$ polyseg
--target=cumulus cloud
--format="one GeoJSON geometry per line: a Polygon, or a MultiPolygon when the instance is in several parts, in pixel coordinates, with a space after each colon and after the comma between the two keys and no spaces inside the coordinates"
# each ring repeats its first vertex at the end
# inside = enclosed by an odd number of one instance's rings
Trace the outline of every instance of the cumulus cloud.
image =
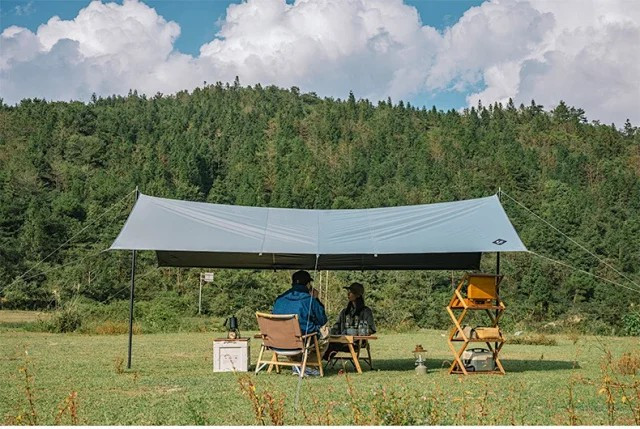
{"type": "Polygon", "coordinates": [[[253,0],[229,6],[216,38],[203,45],[195,57],[175,51],[174,42],[181,32],[178,25],[159,16],[156,11],[138,0],[125,0],[123,4],[92,2],[70,21],[54,17],[34,31],[10,26],[0,36],[0,95],[10,104],[28,96],[55,99],[86,99],[94,92],[103,95],[115,93],[123,94],[132,88],[148,94],[193,88],[205,81],[231,81],[238,75],[243,84],[274,84],[286,87],[295,86],[324,95],[343,97],[352,89],[358,96],[376,100],[390,96],[394,99],[425,95],[444,90],[466,93],[469,105],[512,99],[528,103],[532,98],[550,108],[561,99],[585,109],[590,118],[621,123],[627,117],[640,122],[639,64],[634,53],[640,43],[640,2],[621,0],[602,2],[535,0],[510,1],[492,0],[468,10],[457,23],[441,32],[422,24],[416,9],[398,0],[297,0],[293,5],[281,0],[253,0]]]}
{"type": "Polygon", "coordinates": [[[15,102],[23,98],[32,97],[67,100],[72,99],[88,99],[93,92],[106,95],[114,93],[125,94],[130,88],[152,94],[158,91],[174,91],[185,88],[193,88],[198,82],[198,67],[189,67],[189,73],[184,76],[177,74],[193,59],[174,50],[173,45],[180,32],[179,26],[174,22],[168,22],[145,4],[134,0],[125,0],[124,4],[93,2],[79,12],[75,19],[66,21],[54,16],[34,33],[27,29],[13,26],[4,30],[0,36],[0,95],[8,102],[15,102]]]}
{"type": "Polygon", "coordinates": [[[431,66],[439,35],[433,28],[422,26],[416,10],[403,4],[401,0],[299,1],[290,6],[281,0],[251,0],[245,3],[230,6],[217,39],[203,46],[200,57],[210,61],[213,69],[223,71],[229,78],[238,75],[243,82],[270,82],[287,87],[294,85],[324,94],[343,97],[351,89],[363,97],[379,98],[384,96],[401,97],[418,90],[425,75],[431,66]]]}
{"type": "MultiPolygon", "coordinates": [[[[640,62],[634,53],[640,43],[640,4],[632,1],[618,1],[600,2],[532,0],[526,4],[533,10],[524,15],[524,22],[511,22],[510,28],[528,26],[527,33],[538,27],[541,17],[552,17],[553,21],[542,33],[532,37],[528,48],[513,57],[506,56],[494,58],[493,64],[484,64],[477,69],[482,75],[485,88],[467,97],[469,104],[474,105],[481,99],[484,103],[497,101],[504,102],[512,97],[516,103],[527,103],[533,99],[549,108],[555,106],[561,98],[568,103],[585,109],[590,118],[621,125],[627,117],[636,123],[640,122],[640,62]]],[[[515,8],[514,3],[496,1],[481,5],[478,9],[498,8],[491,15],[515,8]]],[[[466,15],[474,12],[470,10],[453,28],[464,23],[466,15]]],[[[491,20],[488,15],[483,22],[491,20]]]]}

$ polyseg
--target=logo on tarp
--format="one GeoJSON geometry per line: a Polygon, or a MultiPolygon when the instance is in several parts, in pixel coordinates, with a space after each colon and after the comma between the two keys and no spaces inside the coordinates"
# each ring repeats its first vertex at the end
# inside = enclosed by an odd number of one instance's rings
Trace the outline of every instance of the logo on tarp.
{"type": "Polygon", "coordinates": [[[499,238],[492,242],[497,245],[502,245],[507,242],[506,240],[502,239],[499,238]]]}

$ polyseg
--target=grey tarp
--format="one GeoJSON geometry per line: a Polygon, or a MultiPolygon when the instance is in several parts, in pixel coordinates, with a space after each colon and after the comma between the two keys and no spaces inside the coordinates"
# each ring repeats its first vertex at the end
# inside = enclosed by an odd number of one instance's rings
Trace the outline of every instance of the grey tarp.
{"type": "Polygon", "coordinates": [[[384,208],[337,210],[318,210],[252,207],[214,204],[176,200],[140,195],[122,230],[110,249],[156,250],[160,266],[228,268],[271,268],[348,270],[371,269],[478,269],[482,252],[527,251],[503,209],[497,196],[453,202],[384,208]]]}

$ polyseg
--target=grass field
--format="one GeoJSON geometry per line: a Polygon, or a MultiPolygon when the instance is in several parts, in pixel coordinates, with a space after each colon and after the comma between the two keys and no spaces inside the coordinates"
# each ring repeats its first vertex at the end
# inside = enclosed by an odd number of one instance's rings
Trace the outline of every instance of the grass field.
{"type": "MultiPolygon", "coordinates": [[[[593,424],[636,424],[640,414],[640,389],[631,387],[640,375],[624,375],[616,370],[619,358],[626,352],[637,358],[640,347],[639,338],[554,336],[558,346],[506,345],[502,351],[507,376],[448,376],[444,367],[450,359],[444,332],[432,331],[399,334],[383,332],[372,346],[375,370],[357,376],[349,366],[345,375],[331,369],[324,378],[306,378],[301,383],[299,412],[294,414],[294,398],[298,380],[289,372],[253,375],[212,372],[212,339],[222,335],[218,333],[183,333],[134,336],[133,370],[126,370],[127,335],[97,336],[4,331],[0,335],[0,413],[5,423],[132,425],[239,425],[264,423],[307,424],[593,424]],[[419,342],[429,351],[428,375],[419,377],[414,374],[412,350],[419,342]],[[613,358],[609,369],[601,367],[607,362],[607,349],[613,358]],[[615,383],[628,385],[624,390],[615,383]]],[[[256,360],[259,344],[257,340],[251,340],[252,363],[256,360]]]]}

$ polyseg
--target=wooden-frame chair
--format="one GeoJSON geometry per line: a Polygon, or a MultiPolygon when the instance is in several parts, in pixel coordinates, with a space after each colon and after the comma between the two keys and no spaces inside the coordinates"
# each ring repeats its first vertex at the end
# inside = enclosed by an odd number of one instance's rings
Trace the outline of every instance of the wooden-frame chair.
{"type": "Polygon", "coordinates": [[[256,374],[268,365],[268,372],[275,368],[278,374],[281,366],[300,366],[300,376],[304,376],[306,367],[317,367],[321,377],[324,375],[320,350],[317,339],[317,333],[302,335],[297,314],[278,315],[256,312],[262,343],[255,369],[256,374]],[[280,356],[287,357],[297,356],[302,354],[302,362],[294,362],[289,360],[283,361],[278,360],[280,356]],[[271,360],[263,360],[263,355],[266,350],[272,351],[271,360]]]}

